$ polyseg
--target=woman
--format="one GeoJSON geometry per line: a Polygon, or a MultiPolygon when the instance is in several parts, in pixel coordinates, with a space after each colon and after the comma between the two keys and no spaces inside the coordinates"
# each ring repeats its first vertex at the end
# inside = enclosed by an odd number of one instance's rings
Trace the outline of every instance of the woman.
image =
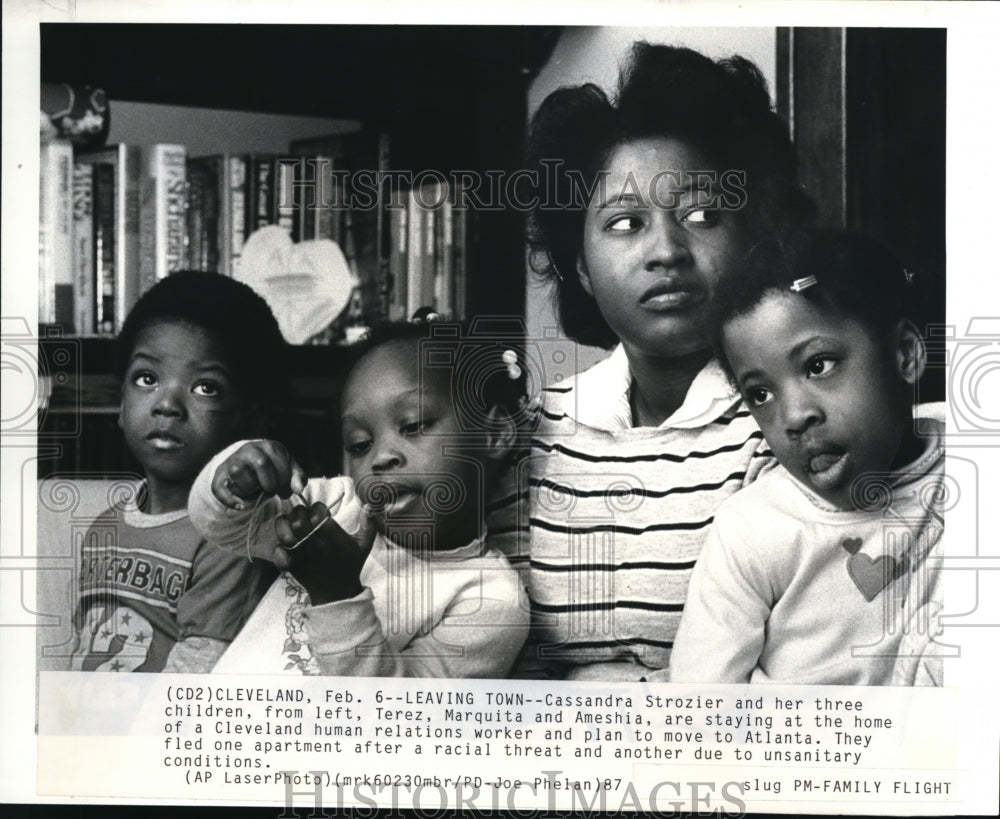
{"type": "MultiPolygon", "coordinates": [[[[666,669],[690,576],[718,504],[775,463],[760,432],[713,359],[703,328],[705,312],[721,274],[734,266],[757,239],[811,218],[812,205],[795,183],[793,150],[785,125],[771,109],[765,84],[755,65],[739,57],[717,62],[688,49],[638,43],[621,75],[614,103],[594,84],[560,89],[548,96],[532,120],[528,157],[544,186],[531,217],[529,238],[536,272],[555,285],[560,320],[567,335],[581,343],[614,349],[609,357],[583,373],[544,391],[541,421],[526,466],[530,537],[529,587],[533,614],[533,638],[521,672],[576,679],[645,679],[666,669]]],[[[496,522],[518,509],[514,503],[497,511],[496,522]]]]}

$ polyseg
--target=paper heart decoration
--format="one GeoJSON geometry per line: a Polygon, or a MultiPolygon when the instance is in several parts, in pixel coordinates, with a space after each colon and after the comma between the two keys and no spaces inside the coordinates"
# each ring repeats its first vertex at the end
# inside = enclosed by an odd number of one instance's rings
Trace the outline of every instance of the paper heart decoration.
{"type": "Polygon", "coordinates": [[[340,247],[329,239],[305,241],[295,244],[285,229],[272,225],[261,228],[250,235],[244,245],[234,277],[250,286],[267,301],[273,312],[285,339],[292,344],[301,344],[328,326],[346,307],[357,282],[340,247]]]}
{"type": "Polygon", "coordinates": [[[847,561],[847,570],[850,577],[868,602],[873,601],[883,589],[906,572],[910,566],[907,557],[899,558],[889,555],[882,555],[873,560],[867,555],[858,553],[859,544],[854,543],[861,539],[845,539],[842,544],[850,554],[847,561]]]}

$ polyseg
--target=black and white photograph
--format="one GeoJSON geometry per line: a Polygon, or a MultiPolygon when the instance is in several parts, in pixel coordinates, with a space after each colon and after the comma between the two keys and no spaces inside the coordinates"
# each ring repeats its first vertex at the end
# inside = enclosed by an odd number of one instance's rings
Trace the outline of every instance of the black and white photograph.
{"type": "Polygon", "coordinates": [[[1000,715],[992,685],[997,629],[994,515],[1000,323],[990,271],[992,148],[1000,74],[991,60],[1000,14],[987,4],[766,5],[634,3],[621,10],[539,6],[537,22],[514,12],[389,4],[381,16],[229,1],[125,10],[113,2],[16,3],[4,12],[2,589],[4,724],[2,801],[26,804],[238,805],[281,810],[680,812],[948,815],[997,810],[1000,715]]]}

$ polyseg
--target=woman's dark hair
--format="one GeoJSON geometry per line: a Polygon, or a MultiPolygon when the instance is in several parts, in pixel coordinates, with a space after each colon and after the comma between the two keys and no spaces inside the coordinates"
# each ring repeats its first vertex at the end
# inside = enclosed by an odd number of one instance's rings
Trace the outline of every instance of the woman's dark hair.
{"type": "Polygon", "coordinates": [[[440,378],[450,391],[452,403],[461,428],[470,433],[488,431],[502,419],[491,419],[489,412],[494,407],[500,406],[520,429],[533,418],[527,403],[529,368],[526,363],[523,330],[519,324],[516,330],[480,320],[470,323],[439,319],[430,321],[392,322],[376,325],[358,342],[349,348],[342,384],[346,384],[351,372],[364,357],[377,348],[401,340],[414,342],[414,369],[423,377],[440,378]]]}
{"type": "Polygon", "coordinates": [[[287,398],[287,346],[273,313],[264,299],[248,286],[224,275],[197,271],[178,271],[161,280],[140,297],[124,322],[116,344],[115,373],[119,380],[123,379],[138,336],[142,330],[153,324],[176,322],[192,325],[211,333],[224,348],[227,365],[250,403],[266,414],[277,402],[287,398]]]}
{"type": "Polygon", "coordinates": [[[618,342],[592,297],[583,289],[576,272],[587,202],[581,191],[593,190],[594,181],[617,145],[642,138],[663,137],[679,139],[701,152],[717,171],[734,170],[745,174],[746,205],[742,210],[743,222],[754,238],[811,220],[815,210],[811,202],[795,181],[795,156],[786,125],[772,109],[766,84],[755,64],[738,56],[715,61],[691,49],[638,42],[633,46],[630,60],[620,72],[618,93],[613,103],[595,84],[560,88],[549,95],[532,118],[527,147],[528,165],[540,181],[537,202],[529,218],[528,237],[533,271],[556,284],[558,313],[565,333],[579,342],[607,348],[618,342]]]}
{"type": "Polygon", "coordinates": [[[781,238],[764,240],[750,249],[740,266],[724,274],[709,310],[709,326],[715,352],[726,373],[732,378],[732,370],[722,342],[723,329],[728,322],[753,310],[770,293],[795,293],[830,315],[860,322],[879,338],[889,337],[901,319],[910,317],[918,300],[918,282],[882,243],[868,236],[848,231],[811,229],[790,232],[781,238]],[[792,290],[793,283],[815,276],[815,283],[792,290]]]}

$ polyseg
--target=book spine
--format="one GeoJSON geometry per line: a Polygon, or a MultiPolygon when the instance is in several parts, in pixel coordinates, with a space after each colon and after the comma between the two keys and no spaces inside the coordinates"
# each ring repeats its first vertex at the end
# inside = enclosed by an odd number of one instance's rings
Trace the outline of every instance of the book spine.
{"type": "Polygon", "coordinates": [[[41,152],[40,224],[44,226],[46,235],[40,245],[45,250],[41,255],[42,266],[40,272],[41,293],[39,319],[43,323],[56,323],[72,333],[75,314],[73,299],[74,277],[73,250],[73,156],[71,143],[61,140],[54,140],[44,146],[41,152]]]}
{"type": "Polygon", "coordinates": [[[409,191],[409,195],[407,199],[408,213],[408,227],[406,319],[411,318],[421,305],[423,252],[424,212],[419,201],[415,187],[409,191]]]}
{"type": "Polygon", "coordinates": [[[55,277],[54,300],[56,323],[64,327],[66,331],[72,333],[75,314],[73,297],[74,281],[73,254],[73,211],[72,184],[74,167],[72,146],[69,142],[58,141],[53,143],[57,152],[57,183],[55,249],[55,277]]]}
{"type": "Polygon", "coordinates": [[[340,216],[337,207],[335,180],[332,174],[333,164],[331,158],[326,156],[318,156],[311,160],[311,164],[315,169],[316,189],[316,198],[315,207],[305,222],[311,225],[312,237],[303,234],[303,238],[328,239],[338,242],[339,234],[335,220],[340,216]]]}
{"type": "Polygon", "coordinates": [[[219,238],[221,205],[219,191],[219,177],[222,171],[222,163],[219,157],[212,157],[202,160],[203,178],[203,214],[201,230],[202,249],[199,259],[201,270],[212,272],[220,272],[219,238]]]}
{"type": "Polygon", "coordinates": [[[144,166],[141,187],[140,218],[140,265],[139,288],[141,293],[153,285],[157,279],[157,234],[156,201],[157,192],[155,180],[151,175],[151,170],[145,166],[151,161],[149,156],[143,156],[143,162],[144,166]]]}
{"type": "Polygon", "coordinates": [[[161,157],[161,165],[163,172],[165,201],[166,270],[164,275],[183,269],[186,261],[186,230],[185,205],[186,183],[186,149],[182,146],[162,146],[161,157]]]}
{"type": "Polygon", "coordinates": [[[274,198],[275,224],[287,231],[293,238],[298,239],[300,217],[296,200],[296,188],[295,183],[301,180],[303,171],[300,158],[294,157],[282,157],[275,160],[275,183],[274,198]]]}
{"type": "Polygon", "coordinates": [[[390,277],[389,310],[388,316],[391,321],[406,320],[407,298],[407,249],[408,245],[407,224],[408,212],[404,201],[404,206],[389,211],[390,233],[390,277]]]}
{"type": "Polygon", "coordinates": [[[441,224],[441,244],[439,258],[439,267],[441,271],[441,283],[439,296],[440,300],[438,310],[449,317],[455,316],[454,287],[454,263],[453,211],[450,197],[445,197],[439,213],[441,224]]]}
{"type": "Polygon", "coordinates": [[[331,205],[328,219],[324,221],[324,225],[329,224],[329,233],[328,237],[342,247],[344,243],[344,226],[346,218],[345,190],[339,178],[335,176],[330,181],[331,195],[331,205]]]}
{"type": "Polygon", "coordinates": [[[103,334],[113,334],[119,329],[116,319],[115,305],[116,297],[116,206],[115,163],[98,162],[93,165],[94,181],[94,248],[97,290],[96,297],[96,330],[103,334]]]}
{"type": "Polygon", "coordinates": [[[43,145],[40,150],[39,163],[40,186],[39,191],[39,259],[38,282],[38,324],[52,323],[55,319],[54,296],[54,273],[52,269],[53,258],[54,228],[54,174],[48,145],[43,145]]]}
{"type": "Polygon", "coordinates": [[[309,241],[318,238],[317,231],[320,189],[321,185],[317,157],[302,157],[301,164],[298,193],[295,201],[297,233],[293,235],[297,241],[309,241]]]}
{"type": "Polygon", "coordinates": [[[436,308],[436,300],[435,296],[437,274],[435,241],[436,225],[438,218],[438,210],[430,206],[438,201],[437,196],[438,182],[430,185],[424,186],[420,195],[424,197],[422,205],[423,226],[422,251],[423,259],[420,297],[421,301],[420,306],[432,306],[436,308]]]}
{"type": "Polygon", "coordinates": [[[242,156],[232,156],[229,160],[229,180],[230,244],[230,275],[236,276],[240,257],[248,232],[248,214],[249,202],[248,189],[247,158],[242,156]]]}
{"type": "Polygon", "coordinates": [[[433,295],[433,304],[436,312],[443,314],[448,314],[444,300],[445,296],[444,247],[444,212],[443,205],[437,205],[434,210],[433,260],[434,268],[433,295]]]}
{"type": "Polygon", "coordinates": [[[96,271],[94,251],[93,186],[93,168],[90,164],[77,163],[73,171],[73,231],[75,332],[82,335],[89,335],[95,333],[95,283],[96,271]]]}
{"type": "Polygon", "coordinates": [[[184,268],[194,270],[202,270],[204,210],[205,182],[202,165],[189,159],[186,170],[185,213],[185,227],[187,239],[184,268]]]}
{"type": "Polygon", "coordinates": [[[119,145],[116,151],[116,225],[117,269],[115,321],[119,328],[141,294],[140,274],[140,229],[143,176],[142,151],[140,146],[119,145]]]}
{"type": "Polygon", "coordinates": [[[182,268],[185,263],[185,221],[185,148],[180,145],[157,144],[147,148],[140,219],[142,252],[141,283],[143,292],[172,272],[182,268]]]}
{"type": "Polygon", "coordinates": [[[217,199],[218,215],[217,229],[215,240],[218,273],[231,276],[233,272],[232,260],[232,199],[231,194],[232,182],[231,173],[232,167],[231,162],[232,158],[228,155],[218,156],[215,166],[216,173],[215,182],[215,194],[217,199]]]}
{"type": "Polygon", "coordinates": [[[274,156],[259,155],[252,157],[252,177],[251,216],[248,231],[252,232],[260,228],[274,223],[274,156]]]}

